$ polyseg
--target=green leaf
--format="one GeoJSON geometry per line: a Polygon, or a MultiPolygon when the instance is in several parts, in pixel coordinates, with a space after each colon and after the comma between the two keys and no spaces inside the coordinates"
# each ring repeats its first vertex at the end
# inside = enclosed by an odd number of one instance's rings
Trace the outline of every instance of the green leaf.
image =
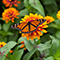
{"type": "MultiPolygon", "coordinates": [[[[50,34],[55,34],[57,29],[52,27],[48,27],[47,30],[49,33],[50,34]]],[[[50,38],[49,37],[49,39],[50,39],[50,38]]]]}
{"type": "Polygon", "coordinates": [[[16,32],[14,35],[10,36],[9,37],[9,41],[16,41],[18,37],[18,33],[16,32]]]}
{"type": "Polygon", "coordinates": [[[57,38],[59,38],[60,40],[60,31],[59,29],[56,33],[57,38]]]}
{"type": "Polygon", "coordinates": [[[60,23],[60,19],[56,19],[54,22],[58,25],[59,24],[60,25],[59,21],[60,23]]]}
{"type": "Polygon", "coordinates": [[[25,40],[22,36],[21,38],[18,39],[18,43],[20,43],[25,40]]]}
{"type": "Polygon", "coordinates": [[[35,48],[33,49],[29,52],[23,57],[23,60],[30,60],[30,59],[34,53],[35,53],[37,49],[35,48]]]}
{"type": "Polygon", "coordinates": [[[34,45],[29,41],[22,37],[20,39],[19,37],[18,43],[19,43],[23,41],[24,41],[25,45],[29,52],[30,51],[33,49],[34,45]]]}
{"type": "Polygon", "coordinates": [[[42,41],[40,42],[44,42],[43,43],[49,40],[50,40],[49,34],[45,34],[47,35],[42,36],[40,40],[42,41]]]}
{"type": "Polygon", "coordinates": [[[1,48],[1,52],[5,51],[4,55],[5,53],[5,55],[8,54],[8,53],[17,43],[13,41],[9,41],[11,42],[8,42],[5,46],[1,48]]]}
{"type": "Polygon", "coordinates": [[[34,58],[33,60],[39,60],[40,58],[39,56],[38,58],[34,58]]]}
{"type": "Polygon", "coordinates": [[[29,52],[30,51],[34,48],[34,46],[30,41],[26,40],[24,40],[25,45],[29,52]]]}
{"type": "Polygon", "coordinates": [[[52,36],[50,36],[52,40],[52,45],[50,51],[50,55],[53,56],[54,56],[55,52],[56,54],[57,48],[59,45],[59,40],[52,36]]]}
{"type": "Polygon", "coordinates": [[[20,50],[20,48],[23,44],[19,45],[18,46],[14,48],[14,52],[16,52],[19,48],[20,50]]]}
{"type": "Polygon", "coordinates": [[[28,14],[28,10],[26,9],[24,9],[19,12],[20,14],[20,16],[24,16],[28,14]]]}
{"type": "Polygon", "coordinates": [[[54,0],[44,0],[44,4],[50,4],[56,1],[54,0]]]}
{"type": "Polygon", "coordinates": [[[8,59],[13,60],[15,60],[10,52],[9,54],[8,52],[8,59]]]}
{"type": "Polygon", "coordinates": [[[17,9],[20,10],[24,8],[24,4],[22,0],[17,0],[21,2],[20,5],[18,2],[18,6],[17,9]]]}
{"type": "Polygon", "coordinates": [[[57,24],[52,23],[52,24],[49,25],[49,27],[54,27],[52,28],[60,29],[57,24]]]}
{"type": "Polygon", "coordinates": [[[4,37],[0,35],[0,42],[4,42],[2,41],[7,42],[7,37],[4,37]]]}
{"type": "Polygon", "coordinates": [[[54,55],[56,60],[60,60],[60,45],[59,45],[55,54],[56,55],[54,55]]]}
{"type": "Polygon", "coordinates": [[[37,48],[38,50],[42,52],[43,51],[51,48],[51,43],[50,45],[51,41],[52,40],[46,42],[43,44],[41,44],[37,45],[41,48],[37,48]]]}
{"type": "Polygon", "coordinates": [[[45,60],[54,60],[54,57],[52,56],[45,58],[42,59],[45,60]]]}
{"type": "Polygon", "coordinates": [[[0,56],[0,60],[5,60],[5,56],[3,55],[4,56],[0,56]]]}
{"type": "Polygon", "coordinates": [[[0,19],[1,20],[2,20],[1,16],[0,19]]]}
{"type": "Polygon", "coordinates": [[[37,45],[41,43],[41,41],[37,39],[36,40],[37,45]]]}
{"type": "Polygon", "coordinates": [[[57,12],[58,8],[57,4],[58,3],[54,2],[50,4],[46,4],[45,6],[45,10],[46,8],[47,12],[51,14],[52,13],[57,12]]]}
{"type": "Polygon", "coordinates": [[[23,56],[24,49],[20,49],[22,50],[19,50],[13,54],[13,58],[16,60],[21,60],[22,54],[23,56]]]}
{"type": "Polygon", "coordinates": [[[9,58],[5,57],[5,60],[9,60],[9,58]]]}
{"type": "Polygon", "coordinates": [[[44,9],[42,5],[39,0],[31,0],[33,1],[29,0],[29,4],[34,8],[40,12],[43,16],[45,16],[44,9]]]}
{"type": "Polygon", "coordinates": [[[60,22],[59,24],[60,20],[58,19],[56,20],[55,21],[55,22],[59,29],[60,29],[60,22]]]}
{"type": "Polygon", "coordinates": [[[2,28],[0,23],[0,25],[0,31],[2,28]]]}
{"type": "Polygon", "coordinates": [[[28,7],[29,9],[30,5],[28,0],[24,0],[24,4],[27,9],[28,7]]]}
{"type": "Polygon", "coordinates": [[[0,30],[0,34],[3,36],[12,35],[14,34],[10,32],[6,32],[2,30],[0,30]]]}
{"type": "Polygon", "coordinates": [[[7,35],[13,35],[13,33],[9,32],[7,32],[7,35]]]}
{"type": "Polygon", "coordinates": [[[7,32],[11,24],[12,23],[6,23],[8,24],[3,24],[3,28],[5,32],[6,31],[7,32]]]}

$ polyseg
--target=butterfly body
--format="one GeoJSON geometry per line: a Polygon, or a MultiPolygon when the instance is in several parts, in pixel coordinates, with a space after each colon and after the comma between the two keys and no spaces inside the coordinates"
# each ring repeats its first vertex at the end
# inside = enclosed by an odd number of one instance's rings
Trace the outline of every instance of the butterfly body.
{"type": "Polygon", "coordinates": [[[44,23],[46,20],[44,19],[36,19],[38,20],[33,20],[28,22],[28,23],[25,22],[12,25],[11,28],[16,29],[22,32],[23,33],[32,33],[33,31],[37,31],[36,30],[40,24],[44,23]]]}

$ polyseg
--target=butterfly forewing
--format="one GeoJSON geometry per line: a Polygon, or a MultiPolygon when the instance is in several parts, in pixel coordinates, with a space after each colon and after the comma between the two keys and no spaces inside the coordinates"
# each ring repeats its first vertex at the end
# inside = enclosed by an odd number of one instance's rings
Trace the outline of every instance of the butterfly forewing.
{"type": "Polygon", "coordinates": [[[35,25],[37,27],[39,25],[40,21],[34,20],[36,21],[32,21],[31,24],[35,25]]]}
{"type": "Polygon", "coordinates": [[[37,31],[36,30],[40,24],[44,23],[46,20],[44,19],[37,19],[39,20],[35,20],[27,23],[22,22],[24,23],[19,23],[11,26],[11,28],[16,29],[17,29],[23,33],[32,33],[33,31],[37,31]]]}
{"type": "Polygon", "coordinates": [[[30,24],[30,32],[34,32],[32,31],[36,30],[36,27],[30,24]]]}
{"type": "Polygon", "coordinates": [[[29,32],[29,26],[27,25],[22,31],[22,33],[26,33],[29,32]]]}

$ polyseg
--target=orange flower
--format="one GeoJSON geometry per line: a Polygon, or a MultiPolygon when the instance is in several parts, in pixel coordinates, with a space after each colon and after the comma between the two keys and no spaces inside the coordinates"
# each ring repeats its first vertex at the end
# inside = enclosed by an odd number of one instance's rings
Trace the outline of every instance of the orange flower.
{"type": "MultiPolygon", "coordinates": [[[[26,37],[28,41],[31,38],[32,41],[33,39],[37,38],[40,39],[40,36],[42,36],[43,34],[42,32],[47,33],[47,31],[44,29],[43,28],[46,28],[49,27],[46,25],[47,23],[45,22],[40,25],[39,25],[36,31],[32,32],[32,33],[22,33],[22,37],[26,37]],[[41,32],[41,31],[43,31],[41,32]]],[[[28,22],[33,20],[37,20],[37,19],[43,19],[43,16],[40,15],[40,14],[38,15],[37,14],[34,14],[34,15],[32,13],[30,13],[30,16],[27,15],[25,15],[25,17],[24,18],[22,18],[23,21],[20,21],[20,22],[28,22]]]]}
{"type": "Polygon", "coordinates": [[[7,44],[4,42],[0,42],[0,48],[1,48],[7,44]]]}
{"type": "Polygon", "coordinates": [[[60,9],[57,14],[57,18],[60,19],[60,9]]]}
{"type": "Polygon", "coordinates": [[[13,50],[11,50],[8,52],[13,53],[13,50]]]}
{"type": "Polygon", "coordinates": [[[8,23],[8,21],[12,20],[10,21],[14,22],[14,18],[20,18],[16,16],[20,15],[19,14],[18,10],[17,10],[14,8],[9,8],[5,10],[4,11],[2,14],[2,20],[6,20],[6,23],[8,23]]]}
{"type": "Polygon", "coordinates": [[[11,7],[13,5],[17,7],[18,5],[16,4],[21,2],[17,0],[3,0],[3,3],[6,4],[6,7],[9,7],[7,6],[11,7]]]}
{"type": "Polygon", "coordinates": [[[26,50],[26,48],[23,49],[26,50]]]}
{"type": "Polygon", "coordinates": [[[6,56],[7,57],[8,57],[7,53],[6,56]]]}
{"type": "Polygon", "coordinates": [[[23,41],[22,41],[21,44],[25,42],[23,41]]]}
{"type": "Polygon", "coordinates": [[[26,50],[25,45],[23,40],[21,43],[22,44],[24,44],[19,48],[24,48],[24,50],[26,50]]]}
{"type": "Polygon", "coordinates": [[[22,48],[26,45],[24,43],[20,48],[22,48]]]}
{"type": "Polygon", "coordinates": [[[50,23],[55,20],[54,19],[54,18],[50,16],[45,16],[44,20],[45,18],[48,25],[50,23]]]}

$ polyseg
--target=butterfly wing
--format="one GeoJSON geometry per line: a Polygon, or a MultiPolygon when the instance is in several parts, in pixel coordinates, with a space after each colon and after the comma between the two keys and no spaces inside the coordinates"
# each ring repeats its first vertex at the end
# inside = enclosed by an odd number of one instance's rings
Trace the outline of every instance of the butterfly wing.
{"type": "Polygon", "coordinates": [[[27,27],[27,23],[18,23],[11,26],[12,29],[16,29],[20,31],[22,31],[22,30],[26,25],[27,27]]]}
{"type": "Polygon", "coordinates": [[[32,32],[36,30],[40,24],[44,23],[46,20],[44,19],[37,19],[39,20],[35,20],[31,22],[30,23],[30,32],[32,32]]]}
{"type": "Polygon", "coordinates": [[[44,22],[46,21],[43,19],[38,19],[40,20],[36,20],[26,23],[19,23],[11,26],[11,28],[16,29],[17,29],[23,33],[31,33],[37,29],[39,25],[43,23],[44,22]]]}

